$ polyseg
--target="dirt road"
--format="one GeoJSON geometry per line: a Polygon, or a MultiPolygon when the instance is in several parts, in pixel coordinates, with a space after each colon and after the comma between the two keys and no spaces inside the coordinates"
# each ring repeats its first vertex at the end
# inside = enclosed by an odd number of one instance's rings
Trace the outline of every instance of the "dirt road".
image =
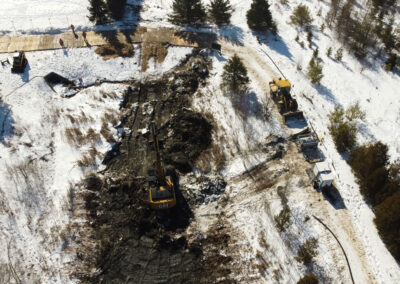
{"type": "Polygon", "coordinates": [[[139,43],[143,42],[160,43],[176,46],[199,47],[210,47],[215,38],[215,34],[205,33],[199,33],[180,31],[166,28],[152,29],[144,27],[139,27],[136,29],[110,30],[102,31],[90,31],[86,32],[86,40],[82,37],[82,32],[71,32],[59,34],[32,35],[15,37],[5,36],[0,36],[0,53],[11,53],[17,51],[33,51],[83,47],[104,45],[110,42],[129,43],[139,43]],[[59,41],[61,38],[63,42],[62,46],[59,41]]]}

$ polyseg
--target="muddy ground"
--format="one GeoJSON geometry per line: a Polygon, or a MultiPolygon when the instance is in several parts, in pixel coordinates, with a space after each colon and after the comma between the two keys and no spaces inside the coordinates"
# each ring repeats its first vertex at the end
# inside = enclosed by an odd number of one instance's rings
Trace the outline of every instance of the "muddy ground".
{"type": "Polygon", "coordinates": [[[212,247],[216,244],[226,244],[230,236],[219,239],[209,238],[189,241],[185,230],[193,219],[193,208],[209,200],[207,196],[222,193],[226,183],[222,178],[194,177],[194,182],[199,184],[199,193],[195,194],[184,187],[179,188],[179,176],[191,171],[196,159],[211,143],[212,126],[202,115],[190,109],[191,97],[204,83],[208,75],[209,61],[196,49],[180,66],[160,79],[147,79],[141,82],[132,82],[121,105],[123,115],[121,124],[116,126],[122,133],[122,140],[106,156],[103,162],[107,168],[100,174],[88,176],[77,194],[84,200],[82,206],[88,220],[89,227],[81,230],[78,244],[83,247],[77,255],[82,264],[73,274],[84,283],[214,283],[219,277],[224,276],[223,282],[229,282],[229,270],[215,268],[220,263],[230,262],[230,257],[220,255],[217,250],[214,255],[208,253],[206,258],[202,248],[212,247]],[[146,181],[147,170],[154,168],[155,156],[154,144],[149,125],[153,121],[158,125],[161,154],[166,167],[174,169],[176,173],[176,184],[177,206],[169,211],[156,212],[150,209],[147,202],[146,181]]]}

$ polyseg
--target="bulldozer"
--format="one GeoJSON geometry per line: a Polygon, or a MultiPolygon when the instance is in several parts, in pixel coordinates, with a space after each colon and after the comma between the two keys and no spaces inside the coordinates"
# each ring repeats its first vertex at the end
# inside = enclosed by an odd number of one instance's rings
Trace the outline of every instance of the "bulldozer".
{"type": "Polygon", "coordinates": [[[13,55],[13,64],[11,70],[12,73],[24,73],[25,68],[28,62],[26,58],[25,53],[24,51],[18,51],[20,52],[15,52],[13,55]]]}
{"type": "Polygon", "coordinates": [[[176,204],[175,188],[173,176],[173,171],[169,170],[165,171],[162,165],[161,160],[157,129],[155,123],[151,123],[151,127],[153,139],[156,155],[156,164],[155,169],[148,170],[148,180],[149,186],[148,190],[149,198],[149,203],[151,208],[157,210],[163,210],[173,208],[176,204]]]}
{"type": "Polygon", "coordinates": [[[292,97],[290,93],[291,88],[291,84],[288,79],[274,78],[273,81],[269,82],[270,92],[274,101],[277,105],[280,113],[283,117],[285,122],[290,118],[304,119],[303,112],[298,110],[298,105],[296,100],[292,97]]]}

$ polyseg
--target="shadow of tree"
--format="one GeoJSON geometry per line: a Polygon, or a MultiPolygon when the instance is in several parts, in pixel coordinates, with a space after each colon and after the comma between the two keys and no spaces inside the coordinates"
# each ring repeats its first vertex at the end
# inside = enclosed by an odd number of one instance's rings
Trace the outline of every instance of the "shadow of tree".
{"type": "Polygon", "coordinates": [[[265,34],[260,33],[256,32],[253,32],[253,35],[257,37],[260,43],[267,45],[269,48],[277,52],[293,61],[293,56],[279,34],[275,36],[269,33],[265,34]]]}
{"type": "Polygon", "coordinates": [[[318,91],[318,93],[322,95],[328,100],[334,104],[337,105],[338,103],[334,95],[333,95],[331,90],[327,87],[322,85],[314,84],[313,83],[313,87],[318,91]]]}
{"type": "Polygon", "coordinates": [[[13,125],[15,122],[12,116],[12,112],[10,106],[2,101],[0,99],[0,143],[5,144],[5,138],[9,137],[12,135],[13,125]]]}

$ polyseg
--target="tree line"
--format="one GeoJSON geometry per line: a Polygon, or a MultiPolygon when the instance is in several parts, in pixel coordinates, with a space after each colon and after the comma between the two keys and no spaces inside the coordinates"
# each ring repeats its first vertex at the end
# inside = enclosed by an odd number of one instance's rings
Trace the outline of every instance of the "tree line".
{"type": "Polygon", "coordinates": [[[362,120],[366,117],[357,102],[346,110],[340,107],[336,107],[329,117],[330,123],[329,130],[337,149],[341,153],[349,152],[349,158],[347,161],[353,171],[360,188],[360,191],[364,198],[375,210],[375,217],[374,221],[380,235],[386,244],[389,250],[398,262],[400,259],[400,240],[399,236],[400,220],[400,160],[391,164],[389,163],[388,146],[378,141],[378,142],[365,145],[357,145],[357,141],[356,137],[358,130],[357,120],[362,120]]]}

